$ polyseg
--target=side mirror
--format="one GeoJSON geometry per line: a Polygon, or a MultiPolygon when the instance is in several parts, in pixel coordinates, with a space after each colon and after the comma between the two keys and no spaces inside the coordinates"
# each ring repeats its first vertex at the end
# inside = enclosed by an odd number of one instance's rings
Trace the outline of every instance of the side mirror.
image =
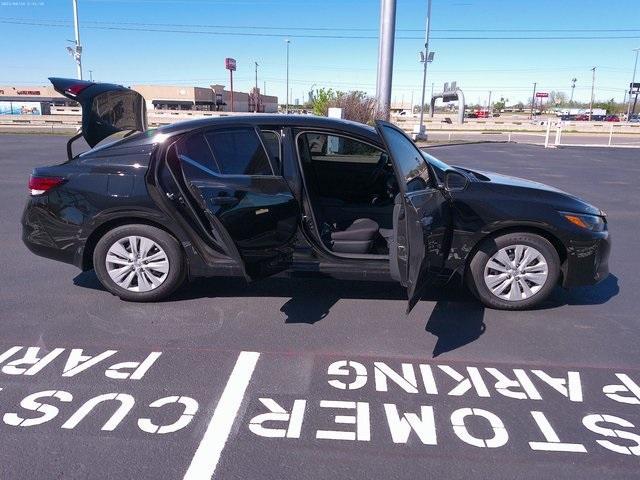
{"type": "Polygon", "coordinates": [[[464,175],[456,171],[450,170],[445,173],[444,184],[444,188],[448,191],[460,191],[464,190],[467,186],[469,182],[468,178],[464,175]]]}

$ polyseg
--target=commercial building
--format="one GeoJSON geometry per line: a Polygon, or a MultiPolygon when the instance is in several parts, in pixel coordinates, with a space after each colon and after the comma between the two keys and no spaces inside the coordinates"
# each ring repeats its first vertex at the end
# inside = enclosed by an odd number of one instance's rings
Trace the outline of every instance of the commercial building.
{"type": "Polygon", "coordinates": [[[0,114],[4,115],[9,114],[24,115],[28,114],[39,115],[44,115],[55,114],[57,109],[75,108],[78,112],[80,111],[75,102],[59,94],[50,86],[33,87],[5,86],[0,86],[0,114]]]}
{"type": "MultiPolygon", "coordinates": [[[[225,89],[224,85],[212,85],[208,87],[152,85],[133,85],[132,89],[138,92],[145,98],[148,111],[180,110],[193,111],[246,112],[277,113],[278,109],[278,97],[262,95],[259,89],[254,89],[249,93],[233,91],[233,110],[231,104],[231,92],[225,89]]],[[[80,109],[77,103],[61,95],[50,86],[31,87],[9,86],[0,86],[0,114],[69,115],[80,114],[80,109]]]]}
{"type": "Polygon", "coordinates": [[[145,98],[148,110],[199,110],[203,111],[244,112],[274,113],[278,112],[278,97],[262,95],[259,89],[254,89],[249,93],[233,91],[233,108],[231,108],[231,93],[222,85],[215,84],[208,88],[200,87],[150,85],[135,85],[131,87],[145,98]]]}

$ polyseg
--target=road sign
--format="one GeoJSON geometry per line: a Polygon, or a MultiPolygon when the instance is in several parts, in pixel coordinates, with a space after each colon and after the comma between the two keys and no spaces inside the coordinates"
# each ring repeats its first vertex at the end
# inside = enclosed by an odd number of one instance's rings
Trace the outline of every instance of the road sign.
{"type": "Polygon", "coordinates": [[[536,98],[547,98],[549,97],[549,93],[545,92],[537,92],[536,94],[536,98]]]}
{"type": "Polygon", "coordinates": [[[228,70],[232,71],[236,71],[236,60],[232,58],[226,58],[225,61],[225,68],[228,70]]]}

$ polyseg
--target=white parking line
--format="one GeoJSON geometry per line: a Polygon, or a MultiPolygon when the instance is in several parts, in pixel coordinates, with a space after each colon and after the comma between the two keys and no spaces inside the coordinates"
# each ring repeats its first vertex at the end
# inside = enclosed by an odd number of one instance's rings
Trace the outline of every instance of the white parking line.
{"type": "Polygon", "coordinates": [[[210,479],[214,473],[218,462],[227,440],[252,375],[260,355],[260,352],[241,352],[218,403],[205,433],[192,459],[183,480],[199,480],[210,479]]]}

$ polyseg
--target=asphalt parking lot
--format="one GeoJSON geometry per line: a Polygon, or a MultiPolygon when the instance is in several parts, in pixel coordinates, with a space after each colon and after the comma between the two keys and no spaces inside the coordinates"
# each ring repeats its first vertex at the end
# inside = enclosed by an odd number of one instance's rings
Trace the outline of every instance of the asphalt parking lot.
{"type": "Polygon", "coordinates": [[[0,479],[102,478],[180,478],[265,479],[568,478],[637,478],[640,449],[640,349],[638,231],[640,224],[640,150],[625,149],[567,148],[546,150],[537,146],[493,143],[435,147],[430,152],[448,163],[515,175],[550,184],[587,199],[607,212],[613,241],[610,277],[597,286],[566,291],[558,288],[543,308],[525,313],[486,310],[461,289],[431,290],[407,317],[405,292],[393,283],[348,282],[314,278],[274,278],[250,285],[235,279],[199,280],[177,293],[170,301],[157,304],[128,304],[102,290],[92,272],[82,274],[73,267],[31,255],[20,239],[20,217],[27,193],[27,179],[32,167],[63,161],[66,138],[57,136],[0,135],[0,374],[0,479]]]}

